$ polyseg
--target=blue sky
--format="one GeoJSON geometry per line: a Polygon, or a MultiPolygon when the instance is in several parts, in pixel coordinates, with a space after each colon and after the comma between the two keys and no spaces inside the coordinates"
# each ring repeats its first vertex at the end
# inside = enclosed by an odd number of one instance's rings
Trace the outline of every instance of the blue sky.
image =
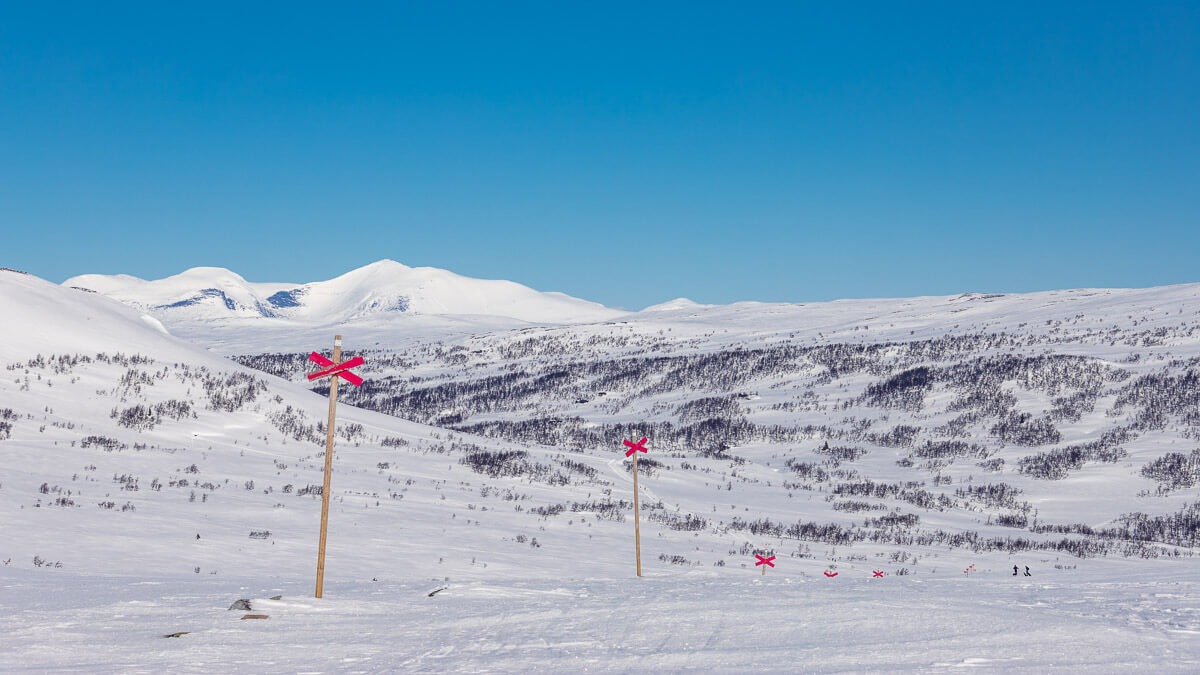
{"type": "Polygon", "coordinates": [[[502,278],[630,309],[680,296],[711,303],[1026,291],[1089,286],[1147,286],[1200,281],[1200,6],[1196,3],[858,3],[843,8],[797,3],[436,3],[352,6],[241,3],[8,6],[0,20],[0,262],[57,281],[82,273],[125,273],[156,279],[199,265],[227,266],[253,281],[318,281],[384,257],[485,278],[502,278]]]}

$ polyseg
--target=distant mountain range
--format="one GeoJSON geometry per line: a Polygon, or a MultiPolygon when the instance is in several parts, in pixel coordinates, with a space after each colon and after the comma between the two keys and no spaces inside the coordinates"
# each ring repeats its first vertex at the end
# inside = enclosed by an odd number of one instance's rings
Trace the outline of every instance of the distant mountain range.
{"type": "Polygon", "coordinates": [[[83,275],[69,279],[62,285],[94,291],[138,308],[164,321],[207,321],[233,319],[281,319],[328,324],[396,314],[499,316],[534,323],[573,323],[599,321],[621,316],[624,312],[556,292],[541,292],[510,281],[476,279],[429,267],[413,268],[391,260],[381,260],[330,280],[305,283],[255,283],[225,268],[199,267],[160,280],[145,280],[127,275],[83,275]]]}

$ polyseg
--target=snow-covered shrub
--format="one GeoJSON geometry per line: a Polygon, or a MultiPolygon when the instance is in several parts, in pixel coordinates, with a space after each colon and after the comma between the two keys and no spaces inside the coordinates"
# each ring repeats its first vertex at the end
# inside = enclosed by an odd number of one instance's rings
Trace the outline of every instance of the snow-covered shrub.
{"type": "Polygon", "coordinates": [[[861,458],[867,454],[867,450],[855,447],[835,446],[831,447],[826,441],[823,446],[815,451],[818,454],[827,455],[835,468],[842,461],[852,462],[861,458]]]}
{"type": "Polygon", "coordinates": [[[116,439],[95,435],[89,435],[81,440],[80,447],[85,448],[97,447],[103,449],[107,452],[111,452],[115,450],[122,450],[128,447],[116,439]]]}
{"type": "Polygon", "coordinates": [[[1030,412],[1021,414],[1011,414],[1001,420],[990,429],[990,433],[1004,442],[1025,446],[1033,446],[1050,445],[1058,443],[1062,440],[1062,435],[1048,418],[1034,418],[1030,412]]]}
{"type": "Polygon", "coordinates": [[[555,485],[567,485],[571,480],[564,474],[555,470],[550,466],[529,461],[527,452],[522,450],[506,451],[491,451],[479,449],[467,453],[459,462],[469,467],[474,471],[493,477],[525,477],[555,485]]]}
{"type": "Polygon", "coordinates": [[[905,447],[912,447],[915,440],[921,429],[920,427],[905,425],[897,425],[884,434],[872,434],[868,436],[869,440],[880,446],[896,448],[905,447]]]}
{"type": "Polygon", "coordinates": [[[867,405],[888,408],[895,408],[911,412],[920,411],[924,403],[925,394],[932,388],[934,380],[934,371],[925,365],[900,372],[879,383],[868,386],[860,400],[867,405]]]}
{"type": "Polygon", "coordinates": [[[1117,463],[1129,455],[1123,448],[1110,447],[1111,443],[1102,438],[1100,441],[1053,450],[1021,458],[1018,462],[1018,471],[1035,478],[1054,480],[1059,480],[1067,477],[1070,471],[1081,468],[1085,462],[1091,461],[1111,463],[1117,463]]]}
{"type": "Polygon", "coordinates": [[[1146,477],[1159,481],[1163,488],[1170,490],[1189,488],[1200,482],[1200,449],[1192,451],[1191,455],[1184,455],[1180,453],[1169,453],[1156,459],[1142,467],[1141,474],[1146,477]]]}
{"type": "Polygon", "coordinates": [[[960,457],[969,457],[986,458],[989,453],[982,445],[960,441],[928,441],[923,445],[916,446],[913,451],[913,456],[922,459],[950,459],[960,457]]]}

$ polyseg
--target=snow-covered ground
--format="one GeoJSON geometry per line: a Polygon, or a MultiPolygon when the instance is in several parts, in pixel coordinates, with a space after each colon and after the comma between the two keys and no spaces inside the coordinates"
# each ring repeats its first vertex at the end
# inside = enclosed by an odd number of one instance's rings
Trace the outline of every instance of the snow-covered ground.
{"type": "Polygon", "coordinates": [[[5,612],[0,618],[0,670],[163,672],[801,672],[958,671],[967,668],[1021,672],[1196,672],[1200,665],[1200,607],[1194,566],[1160,566],[1147,575],[1130,566],[1097,565],[1090,569],[1046,572],[1033,579],[1008,577],[1003,570],[935,577],[823,578],[783,572],[723,574],[709,572],[657,573],[642,579],[553,578],[532,567],[524,579],[445,582],[401,577],[333,582],[319,601],[302,581],[267,578],[151,578],[72,576],[46,571],[7,572],[2,578],[5,612]],[[253,613],[268,614],[268,620],[241,620],[247,611],[226,609],[238,598],[249,598],[253,613]]]}
{"type": "MultiPolygon", "coordinates": [[[[1186,545],[998,525],[993,518],[1028,508],[1050,524],[1113,527],[1120,513],[1173,514],[1197,498],[1197,486],[1176,486],[1159,495],[1140,467],[1165,452],[1195,448],[1194,418],[1169,410],[1161,429],[1136,427],[1134,402],[1115,414],[1116,389],[1163,369],[1184,375],[1198,350],[1199,287],[1007,296],[702,308],[682,302],[630,317],[576,325],[446,329],[402,337],[377,315],[338,326],[212,327],[200,346],[188,320],[168,325],[106,297],[0,271],[0,560],[0,671],[380,672],[403,671],[844,671],[988,669],[1034,672],[1200,671],[1200,558],[1186,545]],[[536,381],[544,368],[584,368],[591,379],[527,400],[501,396],[522,387],[495,385],[477,411],[450,400],[467,421],[579,416],[579,434],[613,423],[700,424],[688,411],[715,394],[689,382],[642,398],[608,371],[625,363],[671,363],[665,356],[768,354],[771,346],[836,341],[877,346],[870,369],[831,376],[799,356],[722,392],[756,426],[829,423],[823,431],[752,439],[717,453],[696,454],[683,442],[652,439],[641,490],[643,579],[634,578],[632,482],[618,447],[547,443],[438,427],[340,405],[324,599],[313,598],[327,400],[303,383],[303,355],[289,381],[229,361],[214,352],[252,354],[319,349],[346,326],[379,346],[363,371],[371,382],[392,378],[398,393],[444,384],[488,392],[486,377],[513,373],[536,381]],[[1131,371],[1094,389],[1095,409],[1075,419],[1054,418],[1067,446],[1117,424],[1133,430],[1122,461],[1088,463],[1058,481],[1030,477],[1013,466],[1042,448],[997,441],[985,420],[966,439],[1010,463],[1000,471],[984,470],[975,457],[897,464],[922,449],[848,435],[865,414],[886,430],[911,416],[926,428],[943,425],[960,392],[939,380],[916,412],[845,403],[911,360],[901,341],[986,332],[1016,336],[979,353],[1078,352],[1096,372],[1131,371]],[[923,507],[895,496],[836,497],[836,488],[865,478],[947,497],[954,505],[923,507]],[[1027,545],[1061,540],[1118,543],[1086,557],[1027,545]],[[955,492],[1001,481],[1021,491],[993,504],[955,492]],[[818,450],[824,433],[866,452],[837,464],[818,450]],[[764,517],[782,526],[812,525],[799,535],[747,525],[764,517]],[[242,597],[268,620],[245,620],[229,605],[242,597]],[[605,377],[612,398],[575,399],[605,377]],[[764,576],[754,565],[755,554],[778,556],[764,576]],[[978,531],[978,540],[952,541],[942,535],[978,531]],[[885,516],[913,522],[866,525],[885,516]]],[[[1040,370],[997,389],[1013,393],[1012,410],[1041,414],[1076,385],[1050,393],[1040,370]]]]}

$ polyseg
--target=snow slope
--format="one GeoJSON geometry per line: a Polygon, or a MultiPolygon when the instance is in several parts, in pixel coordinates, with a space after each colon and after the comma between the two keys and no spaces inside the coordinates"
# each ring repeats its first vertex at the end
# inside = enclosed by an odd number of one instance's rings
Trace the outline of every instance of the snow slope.
{"type": "Polygon", "coordinates": [[[618,316],[621,312],[559,293],[543,293],[509,281],[473,279],[435,268],[412,268],[391,260],[381,260],[327,281],[299,284],[250,282],[228,269],[208,267],[194,268],[168,278],[149,281],[126,275],[82,275],[66,280],[63,286],[89,289],[141,308],[169,323],[175,321],[210,321],[224,319],[282,319],[306,323],[335,324],[374,316],[404,314],[443,315],[476,315],[542,323],[564,323],[599,320],[618,316]]]}
{"type": "MultiPolygon", "coordinates": [[[[875,541],[967,537],[969,547],[1094,547],[1089,555],[1157,555],[1140,547],[1150,542],[1196,544],[1200,482],[1200,286],[1187,285],[1152,289],[1059,291],[1024,295],[978,295],[786,305],[757,303],[646,312],[607,322],[469,334],[385,337],[358,326],[352,337],[368,358],[372,385],[345,395],[356,405],[409,419],[519,443],[530,442],[603,455],[636,429],[653,437],[667,471],[653,491],[667,504],[687,504],[693,472],[701,472],[705,487],[723,487],[733,505],[754,504],[757,513],[714,515],[700,504],[679,508],[719,529],[783,531],[815,522],[853,528],[886,514],[920,519],[907,534],[869,533],[875,541]],[[1170,520],[1177,535],[1149,532],[1143,518],[1161,525],[1170,520]]],[[[237,360],[276,374],[294,373],[303,353],[291,353],[286,338],[258,344],[266,353],[243,353],[237,360]]],[[[246,333],[217,338],[248,346],[257,336],[246,333]]]]}
{"type": "Polygon", "coordinates": [[[194,346],[171,337],[159,321],[148,315],[131,309],[123,304],[96,294],[60,288],[30,275],[12,272],[0,272],[0,316],[5,317],[3,339],[0,343],[0,360],[11,362],[41,353],[57,353],[83,351],[126,351],[132,348],[150,349],[165,356],[174,356],[184,352],[193,353],[197,351],[194,346]]]}
{"type": "MultiPolygon", "coordinates": [[[[729,455],[692,453],[685,444],[654,439],[640,479],[644,579],[633,579],[632,482],[622,455],[612,447],[513,440],[438,427],[340,404],[325,599],[312,599],[326,400],[307,388],[302,357],[283,371],[293,382],[242,366],[168,334],[133,307],[22,275],[0,272],[0,522],[0,670],[246,672],[347,671],[775,671],[945,670],[981,666],[1030,672],[1150,669],[1193,673],[1200,665],[1200,593],[1194,549],[1148,542],[1158,557],[1078,556],[1047,549],[1009,551],[903,538],[932,529],[1047,540],[1077,535],[1030,532],[983,522],[1008,507],[926,509],[892,498],[865,498],[867,512],[839,510],[829,482],[804,482],[784,460],[825,461],[812,438],[780,447],[766,438],[735,445],[729,455]],[[874,532],[882,538],[840,543],[827,534],[790,535],[739,526],[760,518],[874,532]],[[920,516],[916,532],[894,524],[864,528],[863,520],[895,513],[920,516]],[[267,621],[243,621],[227,606],[247,597],[267,621]],[[755,553],[778,556],[765,576],[753,565],[755,553]],[[1033,577],[1011,577],[1013,564],[1032,566],[1033,577]]],[[[749,339],[756,350],[783,340],[790,308],[744,306],[711,309],[729,318],[697,323],[688,308],[666,322],[613,322],[409,338],[400,346],[368,353],[363,375],[402,394],[438,384],[470,383],[496,369],[537,378],[577,360],[602,375],[615,364],[669,363],[662,354],[718,354],[749,339]]],[[[693,419],[677,410],[710,392],[669,389],[642,398],[642,381],[613,379],[607,396],[576,405],[575,393],[544,379],[527,409],[505,398],[522,388],[493,383],[482,402],[494,409],[478,419],[530,420],[577,409],[591,428],[693,419]]],[[[868,455],[824,470],[856,471],[879,482],[918,476],[934,494],[990,480],[968,460],[939,468],[953,483],[933,486],[928,468],[895,465],[910,449],[867,445],[868,455]]],[[[785,414],[766,405],[801,400],[807,382],[785,368],[776,382],[707,383],[740,398],[751,420],[780,422],[785,414]]],[[[1155,318],[1142,303],[1154,345],[1102,345],[1114,355],[1136,349],[1157,368],[1159,356],[1193,349],[1181,319],[1155,318]]],[[[1103,464],[1079,474],[1084,509],[1138,481],[1135,468],[1103,464]]],[[[828,404],[845,383],[838,378],[815,388],[818,402],[785,413],[841,420],[828,404]]],[[[830,308],[820,329],[861,337],[855,313],[830,308]]],[[[1008,471],[1037,509],[1057,509],[1033,480],[1008,471]]],[[[1063,348],[1102,351],[1081,319],[1063,348]]],[[[1139,336],[1141,315],[1122,321],[1122,340],[1139,336]]],[[[1038,327],[1052,340],[1063,336],[1067,323],[1038,327]]],[[[1186,294],[1163,313],[1189,308],[1186,294]]],[[[448,411],[473,413],[451,397],[448,411]]],[[[259,334],[238,327],[246,344],[259,334]]],[[[873,380],[857,373],[859,390],[873,380]]],[[[1161,442],[1185,438],[1170,430],[1161,442]]]]}

